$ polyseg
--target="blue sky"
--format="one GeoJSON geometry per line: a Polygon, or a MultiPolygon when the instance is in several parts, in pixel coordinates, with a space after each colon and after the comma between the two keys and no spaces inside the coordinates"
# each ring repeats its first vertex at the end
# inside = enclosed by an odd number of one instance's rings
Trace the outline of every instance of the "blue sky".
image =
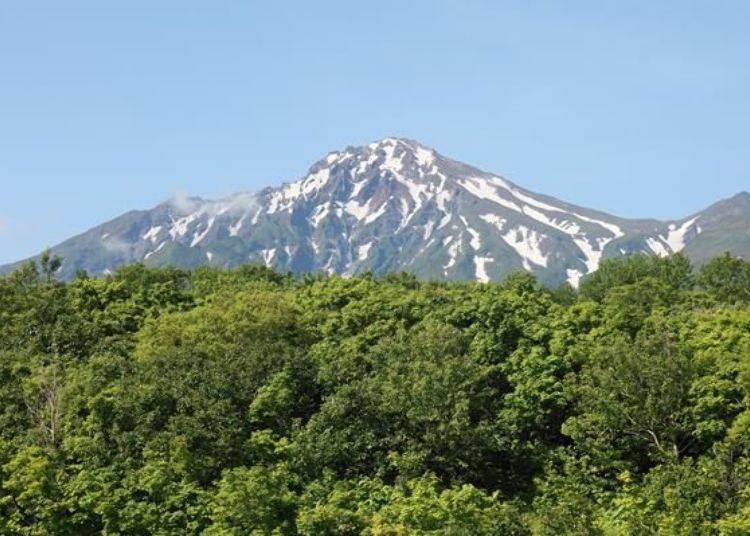
{"type": "Polygon", "coordinates": [[[187,1],[8,1],[0,7],[0,262],[16,260],[133,208],[148,208],[180,191],[211,198],[242,190],[253,190],[301,175],[311,163],[328,151],[393,135],[415,138],[447,155],[503,175],[525,187],[622,216],[680,217],[750,186],[750,1],[599,1],[379,0],[374,2],[314,1],[187,1]]]}

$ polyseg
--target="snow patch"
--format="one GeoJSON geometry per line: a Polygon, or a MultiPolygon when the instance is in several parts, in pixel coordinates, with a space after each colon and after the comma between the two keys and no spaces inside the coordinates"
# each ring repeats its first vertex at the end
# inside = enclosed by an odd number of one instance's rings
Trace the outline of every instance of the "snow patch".
{"type": "Polygon", "coordinates": [[[582,215],[575,213],[570,213],[574,216],[579,219],[587,222],[596,224],[608,230],[613,233],[615,239],[624,236],[624,232],[617,225],[591,218],[586,217],[582,215]]]}
{"type": "Polygon", "coordinates": [[[311,221],[314,227],[318,227],[321,221],[327,217],[331,213],[332,203],[326,202],[316,207],[314,212],[311,217],[311,221]]]}
{"type": "Polygon", "coordinates": [[[460,247],[461,242],[462,241],[458,240],[450,244],[448,248],[449,260],[447,264],[443,266],[444,270],[448,271],[447,270],[456,264],[458,254],[460,247]]]}
{"type": "Polygon", "coordinates": [[[499,230],[497,231],[502,231],[504,225],[506,221],[502,218],[495,214],[487,214],[483,214],[478,217],[488,223],[495,226],[499,230]]]}
{"type": "Polygon", "coordinates": [[[195,232],[193,239],[189,247],[194,247],[203,240],[211,229],[215,220],[215,217],[211,217],[208,221],[205,228],[203,232],[195,232]]]}
{"type": "Polygon", "coordinates": [[[189,225],[194,221],[200,216],[200,212],[196,212],[187,216],[180,218],[176,220],[172,219],[172,226],[168,232],[174,241],[178,236],[184,236],[187,232],[189,225]]]}
{"type": "Polygon", "coordinates": [[[541,251],[541,243],[547,236],[521,225],[501,235],[503,240],[517,252],[522,259],[523,266],[527,270],[531,270],[530,262],[543,267],[547,267],[547,256],[541,251]]]}
{"type": "Polygon", "coordinates": [[[361,205],[355,200],[349,200],[344,206],[344,211],[349,214],[359,221],[367,217],[370,213],[369,206],[369,200],[365,204],[361,205]]]}
{"type": "Polygon", "coordinates": [[[670,253],[669,249],[665,245],[665,244],[658,239],[652,237],[646,238],[646,242],[651,251],[657,255],[657,256],[664,257],[668,256],[670,253]]]}
{"type": "Polygon", "coordinates": [[[372,153],[366,160],[360,161],[359,165],[355,171],[355,174],[361,174],[363,173],[378,160],[378,156],[376,153],[372,153]]]}
{"type": "Polygon", "coordinates": [[[681,251],[685,246],[685,236],[697,219],[699,217],[694,217],[678,227],[674,224],[670,224],[667,236],[659,236],[669,247],[673,253],[681,251]]]}
{"type": "Polygon", "coordinates": [[[358,260],[362,260],[366,259],[372,246],[373,242],[368,242],[368,243],[358,247],[358,260]]]}
{"type": "Polygon", "coordinates": [[[466,219],[461,215],[460,218],[466,228],[467,232],[471,235],[470,245],[476,252],[481,246],[481,241],[480,234],[469,225],[466,219]]]}
{"type": "Polygon", "coordinates": [[[144,260],[147,259],[155,253],[161,250],[167,243],[167,241],[162,241],[156,249],[145,254],[144,259],[144,260]]]}
{"type": "Polygon", "coordinates": [[[584,274],[580,270],[574,269],[566,269],[567,280],[573,288],[578,288],[580,281],[584,274]]]}
{"type": "Polygon", "coordinates": [[[244,214],[236,223],[231,225],[228,227],[228,231],[230,236],[237,236],[239,232],[242,227],[247,216],[247,214],[244,214]]]}
{"type": "Polygon", "coordinates": [[[276,252],[276,248],[272,248],[270,249],[264,249],[260,250],[260,252],[263,258],[264,262],[266,266],[270,266],[275,256],[276,252]]]}
{"type": "Polygon", "coordinates": [[[367,180],[361,180],[361,181],[353,183],[353,188],[351,193],[350,198],[354,198],[357,197],[361,190],[363,189],[367,182],[367,180]]]}
{"type": "Polygon", "coordinates": [[[269,205],[266,211],[269,215],[284,210],[291,211],[295,201],[304,196],[308,196],[320,190],[330,179],[330,168],[322,168],[317,171],[309,174],[304,179],[286,185],[279,190],[273,192],[269,199],[269,205]]]}
{"type": "Polygon", "coordinates": [[[568,211],[568,210],[545,203],[523,193],[502,181],[505,187],[518,199],[526,203],[541,209],[551,211],[569,214],[583,221],[596,224],[608,230],[617,238],[624,236],[623,232],[617,225],[600,220],[584,216],[575,212],[568,211]]]}
{"type": "Polygon", "coordinates": [[[396,146],[394,145],[385,145],[383,149],[385,153],[385,159],[383,163],[380,167],[381,170],[387,170],[392,172],[398,175],[403,168],[403,154],[399,157],[394,156],[396,146]]]}
{"type": "Polygon", "coordinates": [[[372,223],[385,213],[387,208],[387,202],[383,202],[383,203],[379,209],[373,213],[369,214],[364,220],[365,223],[368,224],[372,223]]]}
{"type": "Polygon", "coordinates": [[[480,281],[484,283],[489,282],[490,278],[486,271],[487,264],[494,261],[493,257],[481,256],[475,256],[473,260],[475,265],[475,278],[480,281]]]}
{"type": "Polygon", "coordinates": [[[458,184],[475,196],[492,202],[520,213],[521,209],[518,205],[498,195],[497,188],[485,179],[477,177],[469,177],[464,180],[459,180],[458,184]]]}
{"type": "Polygon", "coordinates": [[[415,154],[418,164],[423,167],[431,166],[435,159],[434,153],[432,150],[426,149],[422,147],[417,147],[415,154]]]}
{"type": "Polygon", "coordinates": [[[432,233],[434,226],[434,221],[430,220],[425,224],[424,229],[424,240],[428,239],[432,233]]]}
{"type": "Polygon", "coordinates": [[[584,262],[587,268],[587,273],[590,273],[594,271],[598,268],[603,252],[604,246],[612,239],[604,238],[599,238],[595,240],[595,245],[592,246],[587,237],[583,236],[573,237],[574,242],[584,255],[585,259],[584,262]]]}

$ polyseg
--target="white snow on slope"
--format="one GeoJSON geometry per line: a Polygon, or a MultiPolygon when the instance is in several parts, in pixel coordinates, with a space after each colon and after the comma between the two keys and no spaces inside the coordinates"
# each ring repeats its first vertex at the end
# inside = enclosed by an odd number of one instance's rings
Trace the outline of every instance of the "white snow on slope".
{"type": "Polygon", "coordinates": [[[517,189],[510,187],[506,182],[502,181],[506,188],[518,199],[526,203],[545,210],[569,214],[583,221],[596,224],[608,230],[617,238],[625,235],[619,226],[596,219],[587,217],[571,211],[545,203],[523,193],[517,189]]]}
{"type": "Polygon", "coordinates": [[[359,221],[365,218],[370,214],[369,205],[369,200],[365,203],[361,205],[355,200],[349,200],[344,206],[344,211],[348,214],[352,216],[359,221]]]}
{"type": "Polygon", "coordinates": [[[362,260],[366,259],[372,246],[372,241],[358,247],[358,260],[362,260]]]}
{"type": "Polygon", "coordinates": [[[699,217],[694,217],[678,227],[674,224],[669,225],[667,236],[659,236],[663,241],[667,243],[672,252],[676,253],[682,250],[685,246],[685,237],[687,233],[698,218],[699,217]]]}
{"type": "Polygon", "coordinates": [[[312,223],[314,227],[317,227],[322,220],[326,217],[329,212],[330,203],[323,203],[325,204],[318,205],[313,213],[310,218],[312,223]]]}
{"type": "Polygon", "coordinates": [[[358,166],[355,171],[355,175],[363,174],[371,165],[377,161],[378,157],[378,153],[373,153],[365,160],[361,160],[358,166]]]}
{"type": "Polygon", "coordinates": [[[570,213],[574,216],[581,220],[599,225],[613,233],[615,239],[624,236],[624,232],[617,225],[606,222],[599,220],[587,217],[577,213],[570,213]]]}
{"type": "Polygon", "coordinates": [[[566,272],[567,280],[574,288],[578,288],[581,279],[584,274],[580,271],[575,269],[567,269],[566,272]]]}
{"type": "Polygon", "coordinates": [[[202,241],[206,236],[211,229],[215,220],[215,217],[211,217],[208,221],[205,228],[202,232],[195,232],[193,239],[189,247],[193,247],[202,241]]]}
{"type": "Polygon", "coordinates": [[[587,273],[591,273],[597,269],[601,260],[604,246],[611,241],[611,239],[605,238],[597,238],[594,245],[592,246],[589,239],[583,235],[572,238],[577,247],[581,250],[585,257],[584,262],[587,268],[587,273]]]}
{"type": "Polygon", "coordinates": [[[260,250],[260,252],[263,258],[264,262],[266,266],[270,266],[275,256],[276,252],[276,248],[272,248],[270,249],[264,249],[260,250]]]}
{"type": "Polygon", "coordinates": [[[469,225],[466,219],[461,215],[460,218],[466,228],[467,232],[471,235],[470,246],[476,251],[481,247],[481,243],[480,234],[469,225]]]}
{"type": "Polygon", "coordinates": [[[475,196],[491,201],[517,212],[526,214],[546,224],[550,225],[570,234],[572,229],[564,230],[570,225],[562,226],[544,214],[527,206],[521,207],[511,201],[500,196],[497,191],[498,187],[504,188],[520,201],[544,210],[552,211],[570,215],[584,221],[596,224],[608,230],[617,238],[624,235],[619,226],[560,208],[537,200],[523,193],[512,187],[505,181],[499,177],[488,179],[480,177],[468,177],[464,180],[458,180],[459,184],[475,196]]]}
{"type": "Polygon", "coordinates": [[[484,179],[477,177],[468,177],[464,180],[459,180],[458,184],[475,196],[495,203],[520,213],[522,209],[514,203],[498,195],[497,188],[484,179]]]}
{"type": "Polygon", "coordinates": [[[176,220],[172,219],[172,226],[168,232],[174,241],[178,236],[183,236],[187,233],[189,225],[194,221],[202,214],[198,211],[183,217],[176,220]]]}
{"type": "Polygon", "coordinates": [[[353,198],[352,199],[356,198],[367,183],[369,181],[365,180],[361,180],[357,182],[353,182],[352,193],[351,191],[350,198],[353,198]]]}
{"type": "Polygon", "coordinates": [[[162,226],[154,226],[149,229],[142,237],[143,240],[149,240],[153,243],[156,243],[158,235],[162,228],[162,226]]]}
{"type": "Polygon", "coordinates": [[[304,196],[306,197],[318,191],[327,183],[330,178],[330,168],[322,168],[317,171],[310,174],[302,180],[287,184],[278,190],[272,193],[269,199],[269,205],[266,211],[269,215],[284,210],[291,211],[294,204],[300,197],[304,196]]]}
{"type": "Polygon", "coordinates": [[[433,164],[435,157],[433,151],[422,147],[417,147],[415,154],[418,164],[423,167],[427,167],[433,164]]]}
{"type": "Polygon", "coordinates": [[[440,221],[437,228],[438,230],[442,228],[449,223],[452,218],[452,214],[449,213],[446,206],[446,203],[451,200],[451,196],[449,192],[444,190],[440,190],[435,197],[435,201],[437,208],[444,214],[440,221]]]}
{"type": "Polygon", "coordinates": [[[387,202],[383,202],[383,203],[379,209],[365,217],[364,220],[365,224],[370,224],[376,220],[386,212],[387,208],[387,202]]]}
{"type": "MultiPolygon", "coordinates": [[[[499,205],[525,215],[543,224],[554,228],[572,237],[575,243],[584,255],[587,268],[589,273],[597,269],[602,255],[603,248],[611,241],[624,235],[620,227],[614,224],[585,216],[538,200],[518,190],[499,177],[486,178],[478,177],[468,177],[457,182],[474,196],[491,201],[499,205]],[[581,221],[596,224],[609,232],[614,236],[607,238],[596,238],[595,246],[590,245],[588,236],[584,235],[580,226],[570,219],[575,218],[581,221]],[[498,188],[503,188],[524,204],[519,205],[499,195],[498,188]],[[550,211],[562,214],[564,218],[553,218],[540,210],[550,211]]],[[[516,240],[512,238],[511,242],[518,244],[516,240]]],[[[534,249],[533,245],[528,248],[534,249]]]]}
{"type": "Polygon", "coordinates": [[[460,239],[451,243],[448,248],[449,260],[447,264],[443,266],[446,276],[447,274],[447,270],[456,264],[456,262],[461,243],[460,239]]]}
{"type": "MultiPolygon", "coordinates": [[[[595,239],[596,243],[596,247],[592,247],[589,242],[590,239],[584,234],[576,223],[565,220],[558,221],[548,218],[546,214],[524,205],[524,213],[536,220],[555,228],[571,236],[575,244],[584,255],[587,268],[587,274],[597,270],[605,245],[614,239],[601,237],[595,239]]],[[[588,219],[577,214],[571,214],[587,222],[588,219]]],[[[617,226],[617,232],[622,234],[617,226]]]]}
{"type": "Polygon", "coordinates": [[[528,206],[524,206],[523,209],[524,214],[539,222],[556,229],[571,236],[583,235],[579,226],[575,223],[568,220],[557,220],[549,217],[542,212],[528,206]]]}
{"type": "Polygon", "coordinates": [[[543,267],[547,267],[547,257],[542,251],[540,246],[546,236],[522,225],[520,225],[501,235],[503,240],[515,250],[522,259],[524,269],[531,270],[530,262],[543,267]]]}
{"type": "Polygon", "coordinates": [[[402,166],[401,159],[391,159],[390,164],[387,159],[386,163],[380,166],[381,170],[386,170],[390,171],[392,177],[400,184],[406,188],[413,203],[413,207],[409,211],[409,202],[405,199],[401,197],[403,219],[400,228],[405,227],[411,219],[419,210],[422,206],[425,198],[429,198],[429,185],[416,182],[405,177],[399,173],[402,166]]]}
{"type": "Polygon", "coordinates": [[[498,230],[498,231],[502,231],[505,223],[505,220],[495,214],[491,214],[483,214],[479,216],[482,220],[490,224],[495,226],[498,230]]]}
{"type": "Polygon", "coordinates": [[[487,264],[494,261],[493,257],[485,256],[475,256],[473,260],[475,265],[475,278],[481,282],[486,283],[491,279],[487,273],[486,268],[487,264]]]}
{"type": "Polygon", "coordinates": [[[230,236],[237,236],[239,232],[242,227],[247,216],[247,214],[244,214],[236,223],[231,225],[228,227],[228,231],[230,236]]]}
{"type": "Polygon", "coordinates": [[[668,256],[670,254],[670,250],[660,240],[650,237],[645,240],[648,246],[657,256],[664,257],[668,256]]]}
{"type": "Polygon", "coordinates": [[[144,259],[147,259],[155,253],[161,250],[167,243],[166,239],[165,241],[161,242],[157,248],[156,249],[145,254],[144,259]]]}
{"type": "Polygon", "coordinates": [[[383,163],[380,167],[381,170],[388,170],[397,176],[403,168],[403,154],[399,157],[394,156],[396,145],[395,143],[393,144],[386,144],[382,147],[385,153],[385,159],[383,163]]]}

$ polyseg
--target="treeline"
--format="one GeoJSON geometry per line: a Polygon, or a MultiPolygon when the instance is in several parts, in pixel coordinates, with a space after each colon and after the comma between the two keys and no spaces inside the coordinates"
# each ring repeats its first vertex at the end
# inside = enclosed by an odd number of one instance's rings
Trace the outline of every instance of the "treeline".
{"type": "Polygon", "coordinates": [[[206,268],[187,271],[129,266],[102,280],[80,275],[66,284],[54,278],[59,261],[48,256],[0,279],[0,534],[89,534],[466,535],[648,535],[750,535],[750,263],[725,255],[695,270],[685,257],[632,257],[608,261],[579,288],[546,289],[524,273],[497,284],[419,282],[409,275],[293,278],[255,265],[229,271],[206,268]]]}

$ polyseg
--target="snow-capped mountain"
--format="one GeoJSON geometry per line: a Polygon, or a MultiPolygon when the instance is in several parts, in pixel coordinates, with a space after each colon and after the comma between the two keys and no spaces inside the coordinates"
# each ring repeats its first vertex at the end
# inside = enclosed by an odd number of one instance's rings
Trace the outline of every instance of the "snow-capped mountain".
{"type": "Polygon", "coordinates": [[[665,255],[684,250],[699,261],[727,249],[746,256],[750,251],[750,194],[743,193],[684,219],[669,221],[623,219],[531,192],[503,178],[450,159],[412,140],[387,138],[369,145],[333,152],[314,164],[302,179],[253,194],[245,193],[214,202],[194,198],[174,199],[146,211],[133,211],[70,239],[51,249],[63,257],[62,277],[71,277],[79,268],[101,276],[123,264],[138,261],[153,265],[175,265],[189,267],[204,264],[226,267],[255,262],[298,273],[320,271],[342,274],[370,272],[408,271],[427,279],[457,279],[496,280],[513,271],[528,270],[552,286],[567,281],[575,286],[586,275],[596,270],[602,258],[637,252],[665,255]]]}

